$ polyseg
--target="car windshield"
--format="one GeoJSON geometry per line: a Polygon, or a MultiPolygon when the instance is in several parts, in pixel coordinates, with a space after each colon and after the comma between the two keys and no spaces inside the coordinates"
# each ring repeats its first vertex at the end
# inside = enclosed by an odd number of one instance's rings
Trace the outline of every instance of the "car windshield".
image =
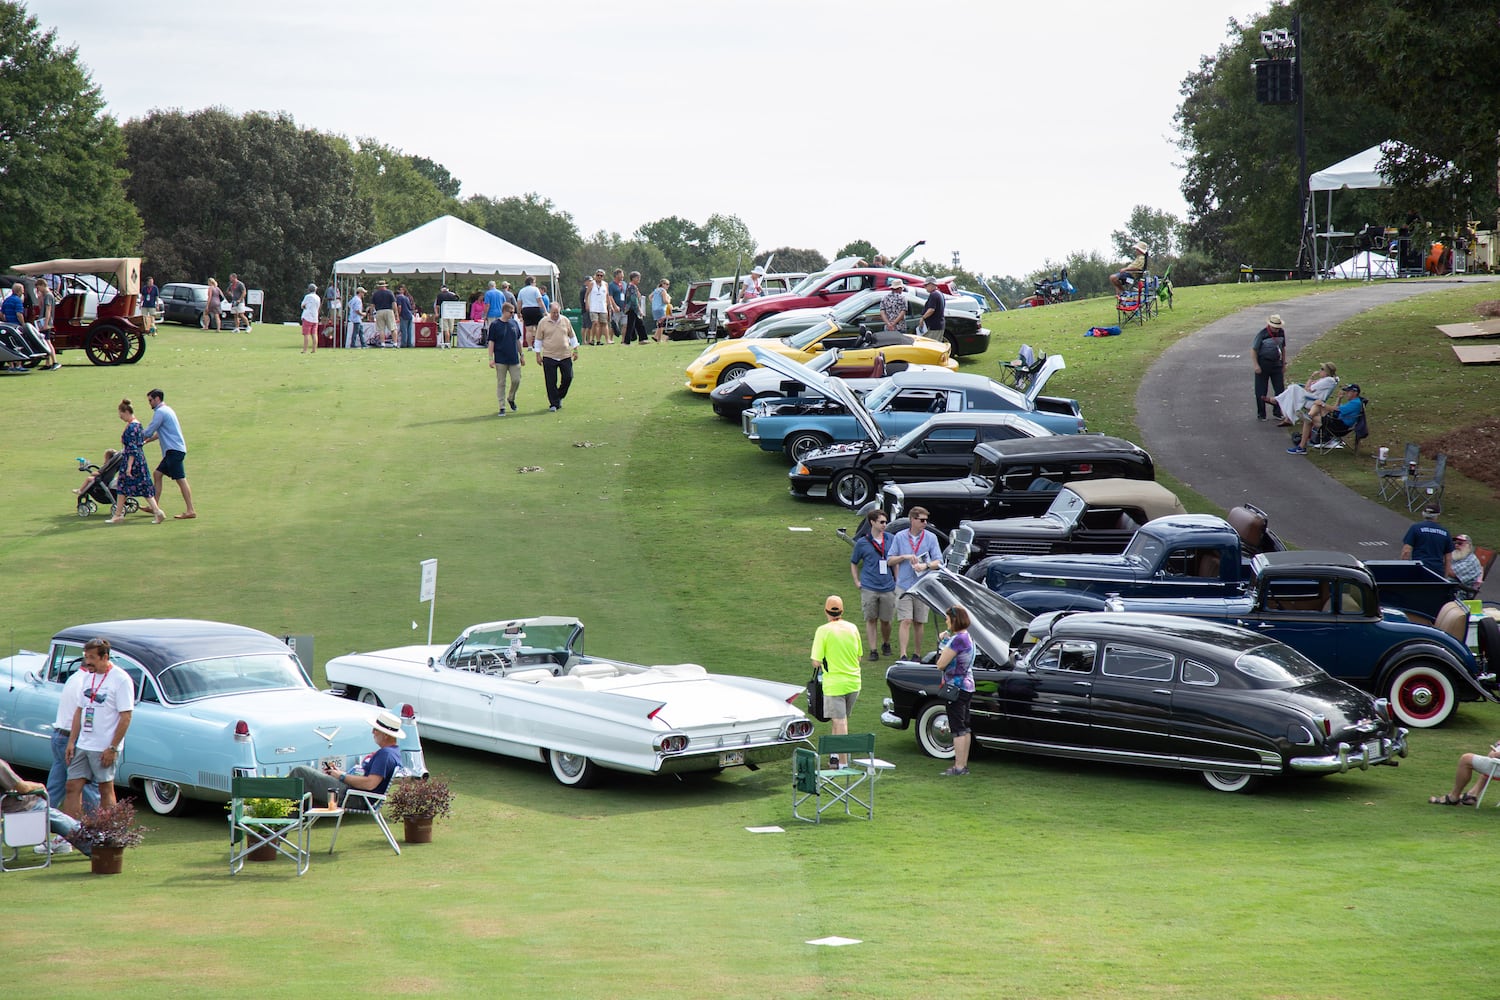
{"type": "Polygon", "coordinates": [[[190,702],[208,698],[275,690],[311,688],[295,656],[289,653],[259,653],[185,661],[166,668],[157,677],[162,695],[171,702],[190,702]]]}
{"type": "Polygon", "coordinates": [[[810,274],[799,282],[791,291],[790,294],[795,295],[807,295],[832,272],[827,271],[823,271],[810,274]]]}
{"type": "Polygon", "coordinates": [[[1166,542],[1146,529],[1142,529],[1137,531],[1125,551],[1125,555],[1140,560],[1148,566],[1155,566],[1162,559],[1167,547],[1166,542]]]}
{"type": "Polygon", "coordinates": [[[1242,654],[1235,661],[1235,667],[1258,687],[1276,688],[1294,686],[1322,676],[1323,671],[1303,655],[1290,647],[1277,643],[1269,643],[1242,654]]]}
{"type": "Polygon", "coordinates": [[[834,320],[841,324],[851,322],[868,309],[878,306],[879,300],[883,294],[879,292],[871,291],[858,294],[836,305],[833,309],[831,314],[834,320]]]}
{"type": "Polygon", "coordinates": [[[799,350],[805,350],[810,346],[815,343],[831,331],[837,329],[837,324],[824,320],[793,336],[786,339],[786,343],[799,350]]]}
{"type": "MultiPolygon", "coordinates": [[[[522,625],[515,633],[500,624],[492,628],[478,628],[468,634],[453,654],[466,657],[477,653],[510,651],[515,649],[524,654],[567,653],[576,628],[574,623],[544,624],[531,623],[522,625]]],[[[581,653],[581,649],[573,649],[574,653],[581,653]]]]}
{"type": "Polygon", "coordinates": [[[888,379],[875,389],[871,390],[864,400],[864,404],[867,410],[873,412],[881,408],[885,401],[892,397],[900,388],[894,381],[888,379]]]}

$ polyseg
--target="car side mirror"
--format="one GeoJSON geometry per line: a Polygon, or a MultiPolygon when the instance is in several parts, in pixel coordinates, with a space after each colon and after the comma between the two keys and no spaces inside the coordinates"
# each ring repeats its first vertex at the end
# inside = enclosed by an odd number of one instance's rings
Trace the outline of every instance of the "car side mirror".
{"type": "Polygon", "coordinates": [[[427,662],[428,668],[435,671],[438,669],[437,664],[435,657],[429,657],[427,662]]]}

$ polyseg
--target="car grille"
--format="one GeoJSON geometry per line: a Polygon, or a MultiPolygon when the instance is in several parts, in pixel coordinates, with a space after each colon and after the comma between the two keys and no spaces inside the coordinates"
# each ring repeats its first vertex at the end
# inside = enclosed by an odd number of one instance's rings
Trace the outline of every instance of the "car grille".
{"type": "Polygon", "coordinates": [[[1053,553],[1053,543],[1049,540],[1036,540],[997,538],[985,540],[981,542],[983,556],[1012,555],[1045,555],[1053,553]]]}

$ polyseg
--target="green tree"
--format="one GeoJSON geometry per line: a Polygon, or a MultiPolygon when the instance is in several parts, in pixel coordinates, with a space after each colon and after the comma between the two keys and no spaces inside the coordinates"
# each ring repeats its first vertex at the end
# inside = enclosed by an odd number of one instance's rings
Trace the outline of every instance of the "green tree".
{"type": "Polygon", "coordinates": [[[372,205],[375,240],[381,242],[402,234],[446,214],[452,214],[457,207],[456,199],[443,193],[435,182],[414,164],[412,157],[372,139],[362,139],[354,160],[356,193],[372,205]]]}
{"type": "Polygon", "coordinates": [[[1114,250],[1122,258],[1127,260],[1136,255],[1132,245],[1138,240],[1143,240],[1151,250],[1153,262],[1174,257],[1180,250],[1182,223],[1176,216],[1168,212],[1156,210],[1144,205],[1136,205],[1131,212],[1125,229],[1112,231],[1110,238],[1114,250]]]}
{"type": "Polygon", "coordinates": [[[825,269],[829,261],[818,250],[787,247],[782,247],[757,254],[752,263],[763,266],[767,260],[772,258],[772,270],[779,272],[799,272],[812,273],[825,269]]]}
{"type": "Polygon", "coordinates": [[[861,239],[856,239],[846,244],[834,253],[834,259],[840,259],[848,257],[859,257],[868,261],[873,259],[879,252],[871,242],[861,239]]]}
{"type": "Polygon", "coordinates": [[[334,260],[367,246],[371,241],[371,207],[354,192],[354,157],[345,140],[298,127],[289,115],[252,113],[237,117],[216,107],[191,113],[158,111],[124,125],[129,175],[128,192],[145,222],[147,269],[163,282],[173,280],[202,281],[237,271],[249,286],[265,289],[267,320],[294,318],[306,283],[326,277],[334,260]]]}
{"type": "Polygon", "coordinates": [[[1379,109],[1390,116],[1391,128],[1375,138],[1402,140],[1407,146],[1388,146],[1381,166],[1399,192],[1387,203],[1416,209],[1431,220],[1448,225],[1470,218],[1494,220],[1497,200],[1496,179],[1500,153],[1500,90],[1490,77],[1500,45],[1500,15],[1493,3],[1435,4],[1421,0],[1299,0],[1303,29],[1313,61],[1322,69],[1320,79],[1331,98],[1379,109]]]}
{"type": "Polygon", "coordinates": [[[535,193],[528,193],[523,196],[510,196],[498,199],[476,195],[466,199],[458,214],[463,218],[497,236],[552,261],[560,270],[568,268],[583,242],[572,216],[568,213],[557,210],[552,201],[535,193]]]}
{"type": "Polygon", "coordinates": [[[461,188],[461,182],[450,174],[447,168],[425,157],[413,155],[407,157],[415,171],[430,180],[439,191],[448,198],[458,199],[461,188]]]}
{"type": "Polygon", "coordinates": [[[0,207],[0,245],[9,256],[0,266],[53,257],[125,255],[137,251],[142,235],[141,219],[125,195],[125,144],[115,120],[103,113],[104,99],[78,61],[76,49],[57,46],[55,30],[41,31],[37,19],[16,2],[0,2],[0,207]]]}
{"type": "MultiPolygon", "coordinates": [[[[1294,108],[1283,105],[1260,105],[1255,102],[1251,62],[1264,55],[1259,43],[1260,29],[1291,26],[1291,10],[1286,4],[1274,3],[1267,12],[1246,25],[1231,19],[1228,40],[1181,83],[1182,103],[1174,116],[1179,145],[1186,155],[1182,191],[1190,209],[1183,240],[1184,247],[1204,255],[1212,272],[1226,278],[1242,262],[1264,267],[1293,267],[1300,239],[1299,201],[1294,108]]],[[[1303,60],[1309,173],[1369,146],[1372,136],[1391,135],[1392,115],[1367,103],[1334,96],[1329,64],[1319,53],[1322,44],[1314,40],[1303,60]]],[[[1372,197],[1343,199],[1342,211],[1353,213],[1368,212],[1372,197]]]]}

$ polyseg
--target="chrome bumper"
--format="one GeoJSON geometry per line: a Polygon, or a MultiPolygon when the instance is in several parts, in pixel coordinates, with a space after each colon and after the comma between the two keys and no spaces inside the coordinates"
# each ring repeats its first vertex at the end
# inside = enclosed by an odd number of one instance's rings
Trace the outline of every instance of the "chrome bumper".
{"type": "Polygon", "coordinates": [[[1368,741],[1356,748],[1347,743],[1340,743],[1335,754],[1318,757],[1291,758],[1288,765],[1292,772],[1317,774],[1343,773],[1353,768],[1366,769],[1373,764],[1391,763],[1393,757],[1405,757],[1407,753],[1406,738],[1408,730],[1399,726],[1394,737],[1368,741]]]}

